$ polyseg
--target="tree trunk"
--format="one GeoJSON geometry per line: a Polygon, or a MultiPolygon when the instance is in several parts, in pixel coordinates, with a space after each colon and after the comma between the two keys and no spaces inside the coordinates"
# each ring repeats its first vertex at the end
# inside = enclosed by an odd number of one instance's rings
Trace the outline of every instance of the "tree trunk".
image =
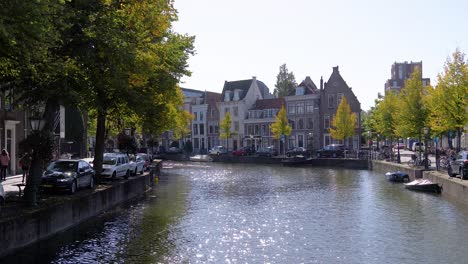
{"type": "Polygon", "coordinates": [[[98,109],[97,114],[96,140],[95,151],[93,165],[97,175],[98,183],[101,179],[102,165],[103,159],[105,140],[106,111],[103,109],[98,109]]]}
{"type": "Polygon", "coordinates": [[[461,129],[459,128],[457,128],[457,140],[456,138],[457,145],[457,149],[456,147],[457,153],[461,151],[461,129]]]}
{"type": "Polygon", "coordinates": [[[43,165],[43,159],[34,155],[33,156],[30,167],[29,172],[29,177],[27,177],[26,183],[26,187],[24,191],[24,198],[26,201],[28,205],[32,207],[37,206],[37,200],[39,188],[41,181],[43,165]]]}

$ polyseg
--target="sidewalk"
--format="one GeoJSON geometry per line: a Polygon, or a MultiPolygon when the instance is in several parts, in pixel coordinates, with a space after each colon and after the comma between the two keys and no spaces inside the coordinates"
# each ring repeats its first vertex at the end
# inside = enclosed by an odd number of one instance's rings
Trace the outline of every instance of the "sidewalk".
{"type": "Polygon", "coordinates": [[[2,186],[3,185],[5,193],[8,196],[13,194],[13,193],[17,194],[18,192],[19,191],[17,186],[14,185],[19,184],[23,183],[22,182],[22,174],[18,174],[18,175],[7,176],[6,180],[1,182],[2,186]]]}

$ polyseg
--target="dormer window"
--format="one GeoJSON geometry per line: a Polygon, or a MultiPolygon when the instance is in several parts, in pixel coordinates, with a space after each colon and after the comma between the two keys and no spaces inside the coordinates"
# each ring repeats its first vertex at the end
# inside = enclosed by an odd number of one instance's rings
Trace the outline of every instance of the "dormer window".
{"type": "Polygon", "coordinates": [[[297,96],[300,95],[304,95],[305,91],[304,87],[298,87],[297,86],[296,91],[295,95],[297,96]]]}
{"type": "Polygon", "coordinates": [[[240,90],[236,89],[234,92],[234,94],[233,101],[237,101],[240,100],[240,90]]]}
{"type": "Polygon", "coordinates": [[[224,101],[231,101],[231,91],[225,91],[225,96],[224,101]]]}

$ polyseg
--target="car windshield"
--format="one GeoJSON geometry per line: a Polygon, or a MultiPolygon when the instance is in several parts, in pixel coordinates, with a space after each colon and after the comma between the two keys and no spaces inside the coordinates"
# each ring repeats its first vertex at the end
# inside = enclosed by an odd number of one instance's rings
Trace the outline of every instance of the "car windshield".
{"type": "Polygon", "coordinates": [[[64,172],[73,172],[77,170],[77,164],[79,163],[72,161],[55,161],[57,162],[52,162],[47,168],[47,170],[51,171],[64,172]]]}
{"type": "Polygon", "coordinates": [[[117,158],[115,157],[104,157],[103,164],[108,165],[115,165],[116,163],[117,158]]]}

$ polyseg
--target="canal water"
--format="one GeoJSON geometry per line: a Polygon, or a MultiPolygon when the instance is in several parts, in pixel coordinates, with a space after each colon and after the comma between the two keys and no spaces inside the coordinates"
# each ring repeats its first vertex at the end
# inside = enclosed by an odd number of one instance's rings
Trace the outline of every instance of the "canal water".
{"type": "Polygon", "coordinates": [[[1,261],[5,263],[197,263],[437,263],[468,263],[468,207],[453,201],[447,200],[437,195],[413,192],[404,189],[403,185],[387,182],[382,173],[363,170],[350,170],[335,168],[296,168],[259,165],[203,163],[165,162],[165,167],[156,188],[141,201],[120,207],[74,229],[60,234],[47,241],[39,243],[1,261]]]}

